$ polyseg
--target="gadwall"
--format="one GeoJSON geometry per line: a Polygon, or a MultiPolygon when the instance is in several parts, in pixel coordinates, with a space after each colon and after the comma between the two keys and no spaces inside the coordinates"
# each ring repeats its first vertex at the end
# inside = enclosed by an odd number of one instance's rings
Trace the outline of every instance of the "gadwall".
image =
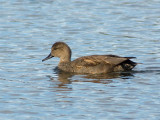
{"type": "Polygon", "coordinates": [[[84,56],[76,59],[72,61],[71,60],[71,50],[69,46],[66,43],[62,42],[57,42],[55,43],[54,43],[51,49],[51,52],[46,58],[42,60],[42,62],[49,59],[53,57],[59,57],[60,59],[60,61],[58,65],[58,69],[67,72],[84,73],[98,74],[103,73],[117,72],[124,71],[128,71],[134,68],[134,67],[138,64],[130,60],[131,59],[136,57],[122,57],[115,55],[98,55],[84,56]]]}

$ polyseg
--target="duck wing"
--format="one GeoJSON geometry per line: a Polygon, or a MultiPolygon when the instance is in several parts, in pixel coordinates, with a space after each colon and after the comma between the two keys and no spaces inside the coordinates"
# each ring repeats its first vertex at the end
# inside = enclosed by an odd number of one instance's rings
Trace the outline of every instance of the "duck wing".
{"type": "Polygon", "coordinates": [[[135,58],[133,57],[122,57],[114,55],[92,55],[90,56],[86,56],[78,58],[73,61],[72,62],[73,65],[78,66],[87,66],[85,67],[90,66],[95,66],[101,64],[107,65],[108,64],[112,66],[114,66],[118,65],[123,62],[132,58],[135,58]]]}

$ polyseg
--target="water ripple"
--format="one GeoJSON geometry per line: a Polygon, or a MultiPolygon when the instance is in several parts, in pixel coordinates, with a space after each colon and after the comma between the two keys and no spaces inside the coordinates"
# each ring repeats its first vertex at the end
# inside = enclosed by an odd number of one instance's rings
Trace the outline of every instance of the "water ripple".
{"type": "Polygon", "coordinates": [[[33,0],[27,1],[21,0],[8,1],[0,0],[1,7],[0,12],[0,70],[1,74],[0,91],[0,118],[6,120],[16,120],[20,119],[27,120],[36,120],[65,119],[69,120],[78,119],[98,120],[115,119],[143,119],[156,120],[160,119],[159,115],[160,101],[159,102],[160,94],[159,82],[160,68],[160,38],[159,34],[160,28],[159,8],[160,4],[159,0],[154,0],[128,1],[130,0],[121,1],[109,0],[111,1],[97,0],[93,1],[89,0],[73,0],[69,1],[63,0],[33,0]],[[64,41],[72,48],[72,59],[85,55],[98,54],[115,54],[123,56],[134,56],[138,58],[133,61],[140,63],[133,71],[125,73],[113,73],[105,75],[82,75],[62,73],[52,70],[57,66],[59,59],[55,58],[44,63],[40,62],[44,57],[49,54],[51,45],[57,41],[64,41]]]}

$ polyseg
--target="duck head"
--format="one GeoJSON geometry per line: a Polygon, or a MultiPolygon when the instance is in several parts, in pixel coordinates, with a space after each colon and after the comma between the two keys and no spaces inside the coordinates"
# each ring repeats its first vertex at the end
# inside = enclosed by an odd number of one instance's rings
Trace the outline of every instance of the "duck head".
{"type": "Polygon", "coordinates": [[[66,43],[62,42],[57,42],[53,44],[51,50],[51,52],[47,57],[42,60],[42,62],[49,59],[53,57],[59,57],[60,58],[60,62],[70,62],[71,60],[71,49],[70,48],[66,43]]]}

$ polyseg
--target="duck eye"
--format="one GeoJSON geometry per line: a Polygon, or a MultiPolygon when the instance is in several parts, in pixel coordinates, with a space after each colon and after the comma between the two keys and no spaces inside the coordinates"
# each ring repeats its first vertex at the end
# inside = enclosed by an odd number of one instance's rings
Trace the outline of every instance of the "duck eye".
{"type": "Polygon", "coordinates": [[[54,48],[54,50],[57,50],[59,48],[54,48]]]}

